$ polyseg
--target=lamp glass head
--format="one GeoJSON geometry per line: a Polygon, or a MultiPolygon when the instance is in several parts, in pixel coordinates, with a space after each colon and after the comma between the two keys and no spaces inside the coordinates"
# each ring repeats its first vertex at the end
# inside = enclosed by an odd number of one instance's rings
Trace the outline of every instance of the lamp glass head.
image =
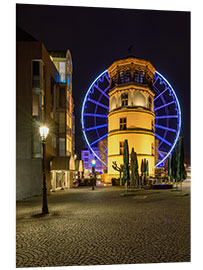
{"type": "Polygon", "coordinates": [[[46,126],[41,126],[39,129],[41,138],[42,140],[46,140],[47,137],[49,132],[49,128],[46,126]]]}
{"type": "Polygon", "coordinates": [[[92,166],[95,166],[96,164],[96,160],[94,159],[92,159],[92,166]]]}

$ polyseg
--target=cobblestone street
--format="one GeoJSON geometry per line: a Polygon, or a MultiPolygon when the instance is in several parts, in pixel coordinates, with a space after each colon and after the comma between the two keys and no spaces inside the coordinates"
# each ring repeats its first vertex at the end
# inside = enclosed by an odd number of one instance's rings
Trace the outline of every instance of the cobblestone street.
{"type": "MultiPolygon", "coordinates": [[[[89,186],[76,189],[64,190],[49,194],[48,198],[49,214],[44,217],[40,217],[42,199],[40,196],[19,202],[17,202],[16,212],[17,216],[16,225],[16,267],[62,266],[87,265],[126,264],[167,262],[190,262],[190,196],[178,196],[176,192],[171,192],[171,190],[145,190],[137,191],[136,196],[119,196],[125,191],[119,187],[97,187],[93,192],[89,186]]],[[[190,183],[184,183],[184,190],[189,192],[190,188],[190,183]]]]}

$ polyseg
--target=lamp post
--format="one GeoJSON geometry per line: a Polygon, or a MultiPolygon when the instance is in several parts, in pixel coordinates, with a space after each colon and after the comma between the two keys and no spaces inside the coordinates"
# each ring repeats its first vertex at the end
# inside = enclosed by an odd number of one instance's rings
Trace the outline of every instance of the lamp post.
{"type": "Polygon", "coordinates": [[[43,201],[42,210],[42,214],[48,214],[47,197],[46,179],[45,170],[45,151],[46,139],[48,135],[49,129],[49,128],[45,126],[41,126],[39,129],[41,138],[41,141],[43,149],[43,158],[42,162],[43,168],[43,189],[42,187],[43,195],[43,201]]]}
{"type": "Polygon", "coordinates": [[[91,164],[92,162],[92,172],[93,176],[92,185],[92,190],[94,190],[94,187],[95,177],[96,179],[95,174],[95,169],[96,161],[93,157],[91,164]]]}

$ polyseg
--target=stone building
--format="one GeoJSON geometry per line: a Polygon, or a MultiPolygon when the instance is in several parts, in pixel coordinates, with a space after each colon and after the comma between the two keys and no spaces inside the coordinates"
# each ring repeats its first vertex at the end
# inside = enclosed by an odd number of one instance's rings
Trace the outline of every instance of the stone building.
{"type": "Polygon", "coordinates": [[[50,171],[52,162],[55,157],[71,157],[74,153],[74,143],[73,116],[72,81],[72,64],[70,52],[59,52],[51,55],[46,49],[43,43],[37,40],[21,29],[17,28],[16,35],[17,40],[16,43],[16,199],[18,200],[41,193],[42,173],[42,152],[39,132],[39,128],[42,123],[46,123],[49,128],[49,134],[46,143],[46,174],[47,188],[48,192],[52,189],[53,175],[50,171]]]}
{"type": "Polygon", "coordinates": [[[119,176],[117,172],[112,167],[113,161],[116,161],[117,165],[123,164],[123,158],[124,140],[128,140],[129,150],[130,154],[133,146],[138,158],[139,172],[140,174],[141,162],[145,157],[149,164],[149,175],[154,177],[155,169],[155,144],[154,123],[155,119],[154,108],[154,102],[153,81],[155,69],[150,62],[130,56],[129,57],[116,61],[108,68],[108,73],[110,78],[109,101],[108,128],[108,179],[119,176]]]}

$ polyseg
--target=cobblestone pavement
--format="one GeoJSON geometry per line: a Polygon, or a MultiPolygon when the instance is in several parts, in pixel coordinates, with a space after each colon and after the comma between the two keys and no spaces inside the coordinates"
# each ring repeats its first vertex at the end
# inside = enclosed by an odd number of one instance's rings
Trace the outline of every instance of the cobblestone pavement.
{"type": "MultiPolygon", "coordinates": [[[[17,202],[16,213],[16,267],[62,266],[87,265],[126,264],[168,262],[190,262],[190,195],[184,196],[178,196],[176,192],[172,192],[169,190],[147,190],[137,191],[135,196],[120,196],[125,191],[119,187],[98,187],[93,191],[88,187],[82,187],[77,189],[63,190],[50,194],[48,198],[49,214],[44,217],[40,217],[42,198],[39,196],[21,202],[17,202]]],[[[188,182],[184,187],[187,192],[190,190],[188,182]]]]}

